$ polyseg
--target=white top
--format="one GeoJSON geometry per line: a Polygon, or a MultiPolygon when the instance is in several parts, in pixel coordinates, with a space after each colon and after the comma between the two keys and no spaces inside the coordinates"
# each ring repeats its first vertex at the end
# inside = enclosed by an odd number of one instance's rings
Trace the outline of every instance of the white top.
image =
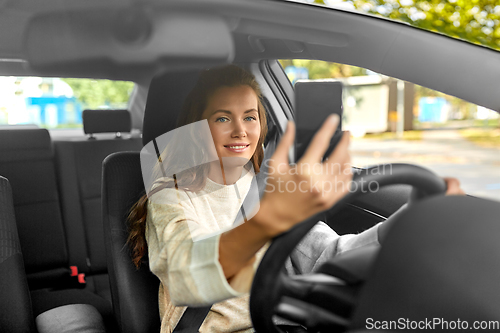
{"type": "MultiPolygon", "coordinates": [[[[224,186],[207,179],[206,185],[199,193],[168,188],[155,193],[148,201],[148,210],[146,228],[150,269],[160,280],[159,300],[160,314],[162,323],[161,332],[171,332],[179,320],[187,305],[207,305],[215,303],[200,328],[200,332],[252,332],[252,328],[249,312],[249,292],[254,274],[267,246],[265,246],[257,253],[256,260],[239,271],[228,284],[218,259],[219,240],[220,234],[231,227],[249,190],[253,177],[253,172],[248,172],[233,185],[224,186]]],[[[338,235],[324,223],[319,222],[301,242],[290,257],[294,272],[306,273],[314,269],[315,265],[325,261],[341,252],[377,242],[377,226],[357,235],[338,235]]]]}

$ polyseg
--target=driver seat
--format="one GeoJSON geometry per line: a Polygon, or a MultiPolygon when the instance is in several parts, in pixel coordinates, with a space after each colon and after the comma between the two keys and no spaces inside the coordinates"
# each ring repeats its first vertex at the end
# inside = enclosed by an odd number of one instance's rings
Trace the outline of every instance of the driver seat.
{"type": "Polygon", "coordinates": [[[127,333],[144,333],[160,331],[160,321],[158,305],[158,296],[159,280],[150,272],[147,264],[143,264],[139,270],[133,265],[127,245],[128,230],[126,220],[129,210],[144,192],[144,188],[141,170],[139,152],[119,152],[110,155],[103,161],[102,206],[108,269],[110,278],[112,300],[114,316],[120,328],[120,332],[127,333]]]}
{"type": "MultiPolygon", "coordinates": [[[[114,316],[122,333],[140,333],[159,332],[161,327],[158,304],[159,279],[150,272],[148,263],[143,263],[138,271],[132,262],[127,242],[128,232],[127,217],[131,207],[145,192],[141,169],[140,152],[118,152],[110,155],[103,161],[102,182],[102,207],[108,270],[109,274],[114,316]]],[[[144,119],[142,141],[144,145],[162,134],[175,128],[177,116],[187,95],[194,85],[199,75],[199,69],[190,71],[166,73],[153,78],[149,88],[144,119]]]]}

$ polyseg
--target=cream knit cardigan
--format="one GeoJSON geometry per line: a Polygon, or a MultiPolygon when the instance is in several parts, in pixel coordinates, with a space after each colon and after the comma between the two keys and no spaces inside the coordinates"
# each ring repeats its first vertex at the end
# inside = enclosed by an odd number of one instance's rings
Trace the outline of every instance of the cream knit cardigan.
{"type": "MultiPolygon", "coordinates": [[[[249,311],[249,291],[256,268],[265,251],[266,246],[258,252],[254,261],[246,266],[228,283],[218,259],[219,234],[231,227],[250,188],[254,176],[251,171],[246,173],[233,185],[221,185],[208,179],[205,187],[199,192],[182,191],[171,188],[164,189],[151,196],[148,202],[148,211],[146,227],[150,269],[160,279],[159,302],[162,333],[172,332],[183,313],[187,305],[213,305],[200,329],[200,333],[217,332],[253,332],[249,311]]],[[[341,252],[377,242],[377,226],[357,235],[338,235],[324,223],[320,222],[309,233],[296,248],[287,263],[287,270],[292,273],[304,273],[312,271],[318,265],[341,252]]]]}

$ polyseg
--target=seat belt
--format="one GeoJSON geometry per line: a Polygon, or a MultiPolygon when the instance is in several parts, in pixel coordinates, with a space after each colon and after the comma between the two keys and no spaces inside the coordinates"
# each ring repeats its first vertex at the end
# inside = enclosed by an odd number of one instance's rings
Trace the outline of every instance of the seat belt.
{"type": "MultiPolygon", "coordinates": [[[[210,311],[211,305],[204,307],[188,307],[184,312],[176,326],[173,331],[173,333],[198,333],[201,326],[204,320],[210,311]]],[[[162,163],[160,152],[157,144],[156,139],[152,139],[157,157],[160,164],[162,163]]],[[[172,176],[174,177],[175,187],[177,190],[177,183],[175,174],[172,176]]],[[[164,168],[160,168],[164,177],[166,176],[164,168]]]]}
{"type": "Polygon", "coordinates": [[[201,326],[203,322],[208,314],[210,310],[211,306],[204,307],[188,307],[183,314],[181,318],[172,333],[198,333],[201,326]]]}

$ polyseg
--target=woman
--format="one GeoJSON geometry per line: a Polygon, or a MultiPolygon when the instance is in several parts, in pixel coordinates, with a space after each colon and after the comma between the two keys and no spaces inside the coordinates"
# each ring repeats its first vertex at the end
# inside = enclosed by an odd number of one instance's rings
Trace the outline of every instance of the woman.
{"type": "MultiPolygon", "coordinates": [[[[294,141],[294,124],[290,123],[268,165],[267,187],[258,210],[249,215],[245,222],[234,227],[233,222],[240,209],[242,200],[249,191],[253,176],[252,167],[257,174],[263,158],[263,144],[267,129],[264,109],[260,102],[261,92],[253,75],[234,65],[204,71],[187,99],[178,126],[205,120],[211,134],[217,159],[209,158],[202,163],[189,164],[174,158],[185,147],[179,143],[169,145],[162,154],[162,159],[193,166],[170,177],[160,177],[154,184],[151,191],[137,202],[130,213],[131,229],[129,240],[133,250],[134,263],[139,266],[143,256],[148,252],[150,269],[161,280],[159,297],[162,332],[172,332],[187,305],[204,305],[214,303],[199,332],[241,332],[252,331],[248,307],[248,293],[256,267],[265,250],[265,246],[272,238],[311,216],[332,206],[348,192],[348,184],[352,178],[348,149],[349,133],[345,134],[330,157],[321,164],[321,159],[338,124],[338,117],[330,116],[317,133],[307,151],[295,167],[288,165],[288,151],[294,141]],[[290,192],[283,184],[302,184],[290,192]]],[[[384,232],[380,224],[360,234],[340,236],[323,223],[318,223],[294,251],[287,266],[290,271],[304,273],[314,270],[315,266],[341,252],[377,242],[384,232]]],[[[193,138],[195,147],[201,140],[194,131],[189,134],[193,138]]],[[[186,158],[197,156],[187,148],[186,158]]]]}

